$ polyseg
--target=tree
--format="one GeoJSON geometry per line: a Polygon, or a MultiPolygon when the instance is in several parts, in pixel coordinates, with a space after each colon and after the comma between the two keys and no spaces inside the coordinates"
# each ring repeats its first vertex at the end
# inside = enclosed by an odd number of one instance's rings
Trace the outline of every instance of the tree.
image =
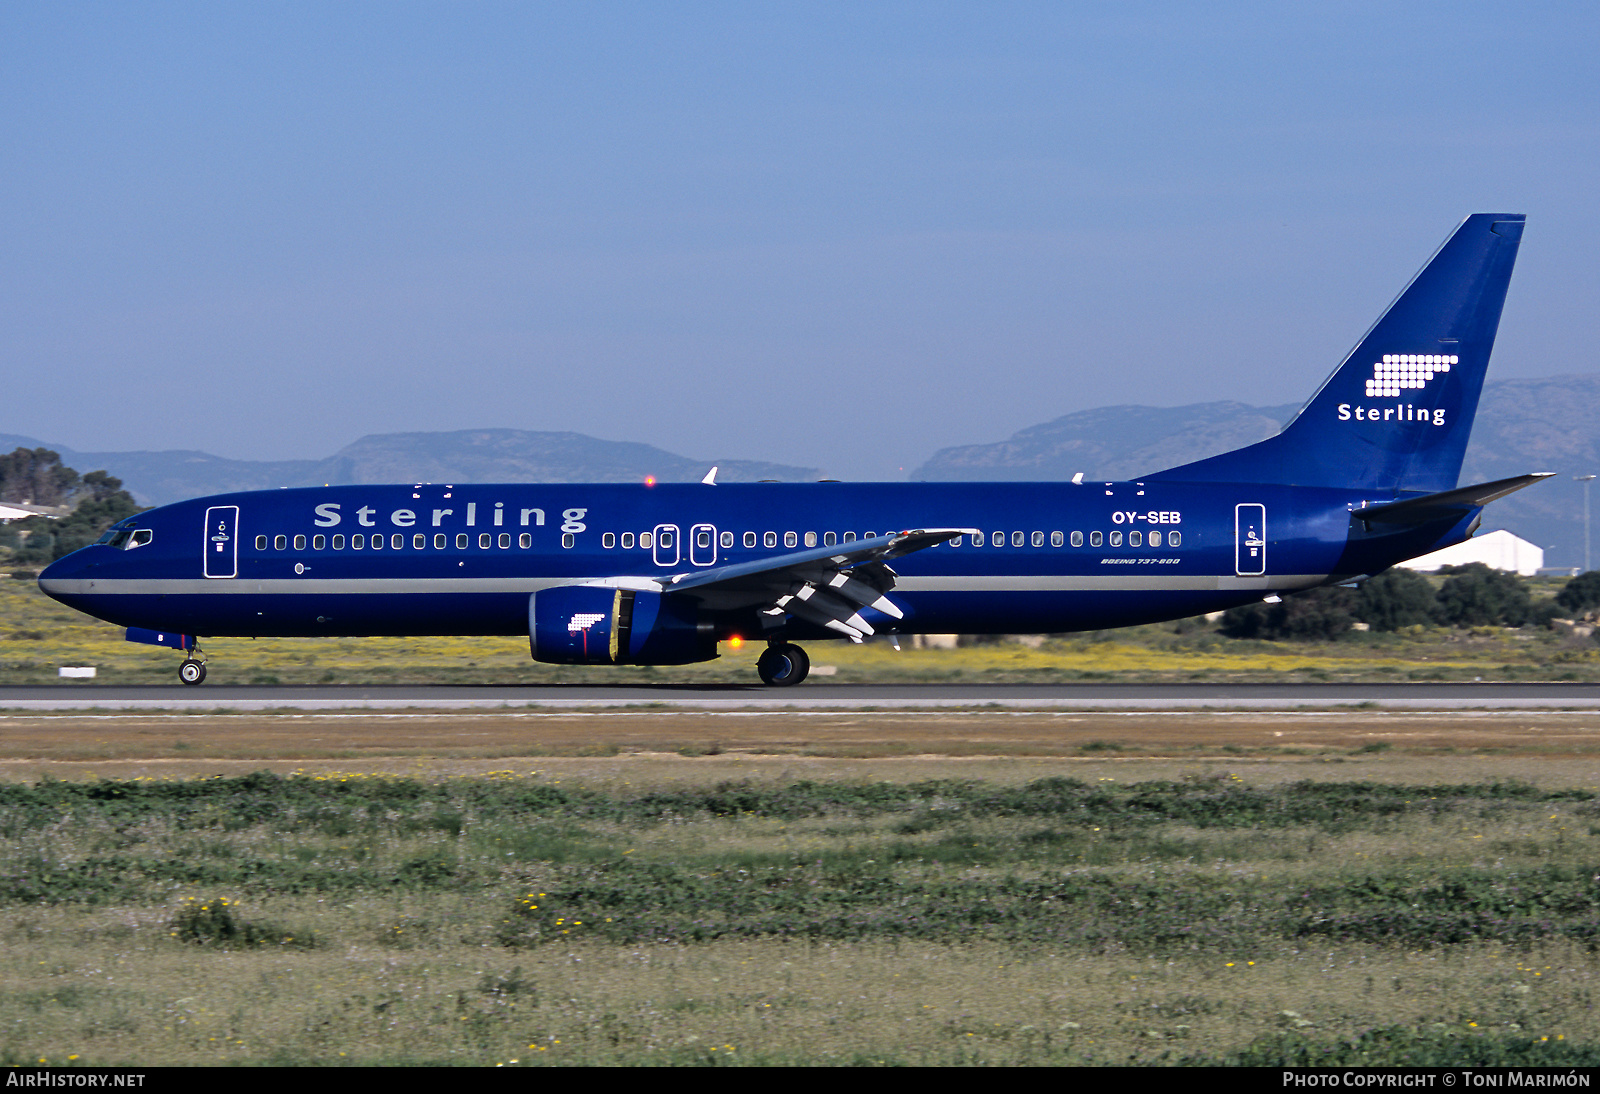
{"type": "Polygon", "coordinates": [[[1363,583],[1356,593],[1355,616],[1376,631],[1393,631],[1415,625],[1433,623],[1437,609],[1437,603],[1433,587],[1427,579],[1414,571],[1401,568],[1395,568],[1383,572],[1363,583]]]}
{"type": "Polygon", "coordinates": [[[30,449],[19,447],[8,455],[0,456],[0,502],[51,507],[66,504],[79,482],[78,472],[62,466],[60,454],[44,448],[30,449]]]}
{"type": "Polygon", "coordinates": [[[1577,616],[1600,606],[1600,569],[1583,573],[1569,581],[1555,597],[1556,604],[1577,616]]]}
{"type": "Polygon", "coordinates": [[[81,476],[74,470],[61,465],[59,455],[46,449],[18,449],[7,456],[0,456],[0,499],[38,505],[72,505],[72,512],[58,519],[45,516],[34,516],[11,522],[6,528],[3,543],[11,548],[13,563],[43,565],[94,542],[113,523],[142,510],[135,500],[122,488],[122,482],[101,469],[81,476]]]}
{"type": "Polygon", "coordinates": [[[1257,603],[1233,608],[1224,614],[1220,628],[1223,634],[1237,638],[1283,639],[1308,641],[1337,639],[1349,631],[1354,620],[1355,599],[1351,590],[1334,587],[1322,587],[1288,597],[1276,604],[1257,603]]]}
{"type": "Polygon", "coordinates": [[[1527,621],[1532,607],[1530,595],[1521,578],[1513,573],[1493,569],[1482,563],[1472,563],[1441,571],[1454,574],[1442,586],[1437,595],[1439,621],[1456,626],[1493,625],[1515,627],[1527,621]]]}

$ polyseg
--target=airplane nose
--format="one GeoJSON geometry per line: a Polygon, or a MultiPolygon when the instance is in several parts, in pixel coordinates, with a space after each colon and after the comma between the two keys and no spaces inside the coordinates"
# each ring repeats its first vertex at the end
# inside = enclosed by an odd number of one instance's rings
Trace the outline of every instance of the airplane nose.
{"type": "Polygon", "coordinates": [[[37,582],[41,590],[48,595],[59,598],[59,594],[68,590],[69,583],[75,582],[87,576],[96,563],[81,557],[84,553],[80,551],[52,562],[38,575],[37,582]]]}

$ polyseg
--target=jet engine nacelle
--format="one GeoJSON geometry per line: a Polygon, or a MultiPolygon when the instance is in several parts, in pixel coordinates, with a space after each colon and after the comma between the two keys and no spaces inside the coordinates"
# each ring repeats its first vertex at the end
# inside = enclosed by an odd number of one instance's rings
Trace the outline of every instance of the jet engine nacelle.
{"type": "Polygon", "coordinates": [[[718,656],[714,629],[710,622],[699,619],[698,604],[683,597],[597,586],[563,586],[538,591],[529,598],[529,629],[532,658],[541,662],[577,664],[683,664],[714,659],[718,656]]]}

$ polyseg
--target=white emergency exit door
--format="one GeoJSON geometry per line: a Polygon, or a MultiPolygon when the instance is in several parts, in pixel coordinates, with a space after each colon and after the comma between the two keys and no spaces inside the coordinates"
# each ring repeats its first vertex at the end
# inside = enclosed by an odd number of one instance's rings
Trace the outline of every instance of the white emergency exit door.
{"type": "Polygon", "coordinates": [[[1241,576],[1262,575],[1266,573],[1266,560],[1265,508],[1264,504],[1247,503],[1236,505],[1236,573],[1241,576]]]}

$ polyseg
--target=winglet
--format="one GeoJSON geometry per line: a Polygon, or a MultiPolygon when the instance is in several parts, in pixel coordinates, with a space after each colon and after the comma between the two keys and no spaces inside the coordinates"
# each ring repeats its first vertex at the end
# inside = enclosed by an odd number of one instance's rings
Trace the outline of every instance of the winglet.
{"type": "Polygon", "coordinates": [[[718,471],[718,466],[713,465],[701,481],[704,485],[716,485],[715,479],[718,471]]]}

